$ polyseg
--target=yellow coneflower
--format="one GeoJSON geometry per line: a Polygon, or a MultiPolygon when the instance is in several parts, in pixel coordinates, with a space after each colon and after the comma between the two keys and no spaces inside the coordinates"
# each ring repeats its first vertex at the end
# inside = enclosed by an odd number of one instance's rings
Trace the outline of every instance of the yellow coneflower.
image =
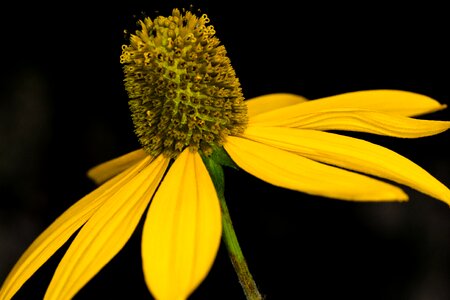
{"type": "Polygon", "coordinates": [[[410,117],[441,110],[446,106],[426,96],[410,92],[394,90],[372,90],[347,93],[310,101],[294,94],[270,94],[245,101],[238,80],[228,57],[206,15],[198,17],[188,11],[183,13],[175,9],[169,17],[146,18],[140,22],[141,29],[131,36],[129,45],[123,45],[121,59],[133,122],[142,148],[94,168],[87,174],[101,186],[68,209],[35,240],[18,261],[1,287],[0,299],[10,299],[22,286],[75,232],[79,231],[59,264],[46,292],[45,299],[70,299],[122,249],[146,213],[142,236],[142,262],[146,282],[151,293],[157,299],[186,299],[208,274],[217,253],[222,233],[229,229],[222,226],[222,214],[227,214],[223,201],[221,166],[234,163],[247,172],[271,184],[319,196],[352,201],[406,201],[408,197],[401,188],[375,178],[379,178],[410,187],[450,205],[450,190],[420,167],[403,156],[373,143],[326,131],[331,130],[357,131],[403,138],[415,138],[433,135],[448,130],[450,122],[414,119],[410,117]]]}

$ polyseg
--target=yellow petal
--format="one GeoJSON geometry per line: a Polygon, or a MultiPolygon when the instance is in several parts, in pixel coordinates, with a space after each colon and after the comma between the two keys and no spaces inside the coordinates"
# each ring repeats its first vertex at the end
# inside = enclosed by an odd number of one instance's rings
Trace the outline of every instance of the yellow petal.
{"type": "Polygon", "coordinates": [[[224,146],[230,156],[236,164],[249,173],[261,179],[274,185],[304,192],[309,194],[345,200],[374,201],[378,201],[407,200],[407,195],[400,189],[389,184],[355,173],[320,163],[284,150],[246,139],[237,137],[229,136],[224,146]]]}
{"type": "Polygon", "coordinates": [[[90,169],[87,173],[88,177],[93,180],[96,184],[100,184],[120,173],[144,158],[147,154],[141,149],[139,149],[109,161],[105,162],[90,169]]]}
{"type": "Polygon", "coordinates": [[[306,98],[294,94],[284,93],[272,93],[274,94],[269,94],[256,97],[245,101],[247,105],[248,109],[248,116],[252,117],[265,112],[284,107],[308,101],[306,98]]]}
{"type": "Polygon", "coordinates": [[[450,190],[422,168],[406,158],[388,149],[363,140],[357,139],[336,134],[318,131],[298,129],[274,127],[248,127],[244,136],[250,139],[285,150],[295,152],[302,156],[322,162],[388,179],[408,186],[445,202],[450,205],[450,190]]]}
{"type": "Polygon", "coordinates": [[[315,114],[325,110],[342,109],[364,109],[382,112],[404,116],[414,116],[434,112],[446,108],[446,106],[427,96],[411,92],[396,90],[368,90],[364,91],[351,92],[323,98],[285,107],[259,114],[250,118],[249,124],[262,124],[274,126],[278,126],[277,122],[284,122],[302,115],[315,114]]]}
{"type": "Polygon", "coordinates": [[[0,292],[0,299],[10,299],[17,291],[34,273],[38,269],[71,237],[73,233],[81,227],[103,204],[108,197],[115,192],[126,182],[140,171],[142,164],[137,164],[136,166],[114,178],[87,195],[72,206],[53,222],[30,246],[24,253],[13,268],[4,282],[0,292]]]}
{"type": "Polygon", "coordinates": [[[220,207],[216,192],[207,170],[198,153],[191,153],[187,148],[180,155],[170,168],[155,196],[150,206],[144,225],[142,241],[142,249],[143,267],[147,284],[154,297],[161,300],[180,299],[186,299],[206,276],[212,265],[219,247],[221,234],[221,214],[220,207]]]}
{"type": "Polygon", "coordinates": [[[147,156],[144,160],[145,166],[142,170],[127,182],[122,185],[114,194],[110,195],[101,208],[90,218],[77,235],[59,264],[46,293],[45,299],[70,299],[119,252],[131,236],[143,214],[168,165],[169,159],[159,156],[150,163],[151,158],[147,156]]]}
{"type": "MultiPolygon", "coordinates": [[[[301,115],[291,119],[277,121],[275,126],[294,127],[305,129],[326,130],[338,130],[355,131],[405,138],[415,138],[433,135],[440,133],[450,128],[450,122],[446,121],[422,120],[391,114],[366,110],[342,109],[335,109],[318,112],[313,114],[301,115]]],[[[266,126],[267,124],[260,124],[257,126],[266,126]]]]}

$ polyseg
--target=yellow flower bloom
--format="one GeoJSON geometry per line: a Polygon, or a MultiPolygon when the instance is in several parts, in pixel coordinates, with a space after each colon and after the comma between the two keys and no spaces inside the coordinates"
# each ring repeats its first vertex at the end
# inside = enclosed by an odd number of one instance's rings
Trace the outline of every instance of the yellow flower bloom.
{"type": "Polygon", "coordinates": [[[75,232],[79,231],[58,266],[46,292],[45,299],[70,299],[112,259],[126,244],[142,217],[146,213],[142,237],[142,257],[145,279],[151,293],[158,299],[186,299],[208,274],[217,253],[222,232],[221,213],[217,192],[203,159],[222,147],[240,168],[268,183],[314,195],[352,201],[406,201],[408,197],[401,188],[374,177],[410,187],[450,205],[450,190],[418,165],[393,151],[367,141],[333,133],[328,130],[356,131],[402,138],[416,138],[437,134],[449,129],[450,122],[415,119],[411,117],[444,109],[444,105],[424,95],[399,90],[372,90],[347,93],[310,101],[294,94],[271,94],[244,101],[239,83],[231,66],[224,47],[220,44],[206,15],[200,17],[174,10],[171,17],[146,18],[141,24],[142,29],[131,36],[130,45],[124,45],[121,57],[134,125],[142,148],[91,169],[87,174],[101,186],[77,202],[58,218],[35,240],[18,261],[1,287],[0,299],[10,299],[20,288],[75,232]]]}

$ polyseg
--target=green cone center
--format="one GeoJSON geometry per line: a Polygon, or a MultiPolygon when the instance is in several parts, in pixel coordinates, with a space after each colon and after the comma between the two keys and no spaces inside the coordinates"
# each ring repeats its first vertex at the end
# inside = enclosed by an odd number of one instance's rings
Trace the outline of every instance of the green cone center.
{"type": "Polygon", "coordinates": [[[129,104],[136,133],[145,151],[154,156],[161,154],[175,158],[187,147],[194,151],[200,151],[205,155],[210,155],[214,147],[220,147],[228,135],[236,135],[243,132],[247,123],[247,111],[239,81],[223,46],[215,35],[213,25],[206,26],[210,19],[204,14],[200,18],[188,11],[182,15],[178,9],[174,9],[170,17],[159,16],[153,21],[148,17],[139,22],[141,29],[130,36],[130,45],[122,45],[122,54],[120,58],[125,76],[125,85],[129,98],[129,104]]]}

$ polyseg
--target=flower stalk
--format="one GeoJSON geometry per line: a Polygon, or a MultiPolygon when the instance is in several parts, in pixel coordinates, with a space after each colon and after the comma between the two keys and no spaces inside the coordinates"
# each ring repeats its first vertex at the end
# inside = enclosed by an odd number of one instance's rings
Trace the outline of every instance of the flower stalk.
{"type": "Polygon", "coordinates": [[[219,198],[222,211],[222,219],[223,233],[222,238],[227,248],[230,259],[239,279],[239,281],[248,300],[259,300],[263,299],[252,276],[250,272],[244,256],[239,244],[232,222],[223,193],[219,198]]]}
{"type": "Polygon", "coordinates": [[[236,235],[225,199],[224,192],[224,177],[222,165],[233,167],[236,167],[232,161],[222,149],[216,148],[210,157],[202,156],[206,166],[209,172],[217,192],[222,212],[222,239],[225,244],[231,261],[247,300],[260,300],[264,298],[261,295],[250,271],[236,235]]]}

